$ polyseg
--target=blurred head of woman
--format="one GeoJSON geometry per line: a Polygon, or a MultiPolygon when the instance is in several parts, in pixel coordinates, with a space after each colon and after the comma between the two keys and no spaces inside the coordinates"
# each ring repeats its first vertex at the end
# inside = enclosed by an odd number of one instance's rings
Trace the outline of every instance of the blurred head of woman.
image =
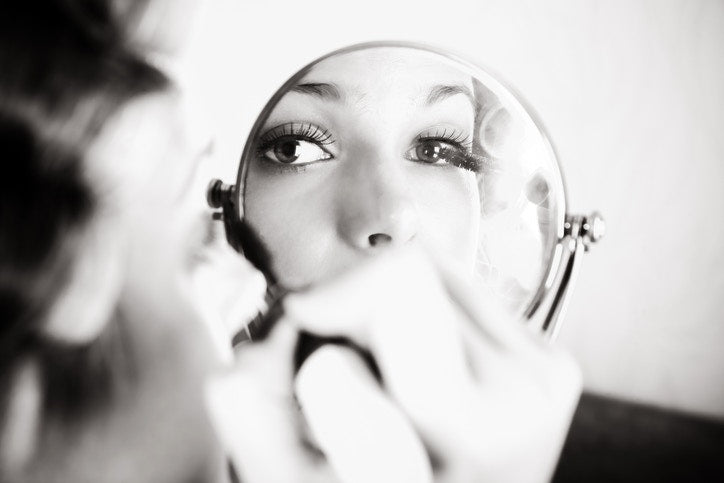
{"type": "Polygon", "coordinates": [[[203,409],[201,385],[219,359],[194,302],[191,283],[209,232],[201,213],[203,186],[196,184],[198,165],[208,148],[186,129],[180,93],[162,72],[145,60],[136,22],[167,10],[147,1],[62,0],[47,2],[15,2],[0,18],[0,314],[0,481],[204,481],[214,478],[223,464],[203,409]]]}

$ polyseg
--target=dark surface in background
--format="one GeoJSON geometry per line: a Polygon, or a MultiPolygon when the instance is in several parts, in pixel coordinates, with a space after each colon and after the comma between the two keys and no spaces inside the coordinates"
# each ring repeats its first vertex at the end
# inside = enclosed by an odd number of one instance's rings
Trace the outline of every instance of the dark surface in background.
{"type": "Polygon", "coordinates": [[[585,393],[582,397],[574,417],[553,481],[557,483],[570,482],[724,482],[724,421],[708,419],[585,393]]]}

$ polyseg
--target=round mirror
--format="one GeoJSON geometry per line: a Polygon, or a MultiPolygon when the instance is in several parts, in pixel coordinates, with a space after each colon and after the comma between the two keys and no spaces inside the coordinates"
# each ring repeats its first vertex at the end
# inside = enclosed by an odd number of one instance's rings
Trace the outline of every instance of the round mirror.
{"type": "MultiPolygon", "coordinates": [[[[494,298],[519,315],[532,319],[555,284],[567,284],[571,274],[561,276],[563,239],[571,233],[573,220],[579,223],[573,240],[585,231],[591,233],[589,220],[567,217],[564,185],[555,152],[532,111],[510,89],[486,71],[454,57],[422,46],[394,43],[375,43],[354,46],[328,54],[295,73],[274,95],[256,121],[243,152],[236,185],[227,190],[229,210],[223,216],[245,221],[269,251],[277,281],[286,288],[299,289],[334,275],[387,246],[416,242],[470,269],[494,298]]],[[[552,307],[560,306],[561,293],[553,295],[552,307]]],[[[540,324],[549,329],[550,319],[540,324]]]]}

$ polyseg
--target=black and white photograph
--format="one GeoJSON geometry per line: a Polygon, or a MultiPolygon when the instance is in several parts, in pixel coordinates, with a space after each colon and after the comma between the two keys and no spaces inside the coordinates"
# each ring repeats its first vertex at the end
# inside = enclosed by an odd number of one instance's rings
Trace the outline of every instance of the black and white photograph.
{"type": "Polygon", "coordinates": [[[0,13],[0,483],[447,483],[724,482],[724,197],[724,2],[720,0],[448,0],[322,0],[310,2],[243,0],[27,0],[8,3],[0,13]]]}

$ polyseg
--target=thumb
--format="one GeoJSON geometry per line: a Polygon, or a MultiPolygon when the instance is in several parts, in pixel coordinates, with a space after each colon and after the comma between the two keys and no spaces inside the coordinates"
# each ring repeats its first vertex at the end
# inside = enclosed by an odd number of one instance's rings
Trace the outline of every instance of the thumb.
{"type": "Polygon", "coordinates": [[[279,324],[266,341],[258,346],[244,347],[242,360],[229,372],[212,377],[206,384],[205,393],[207,406],[212,423],[221,442],[243,481],[252,483],[314,481],[309,475],[313,467],[312,461],[299,442],[296,408],[291,389],[291,362],[283,364],[283,355],[279,349],[287,349],[290,354],[296,339],[296,331],[284,324],[279,324]]]}
{"type": "Polygon", "coordinates": [[[384,393],[357,352],[347,347],[335,345],[325,345],[314,352],[301,367],[295,382],[297,396],[312,435],[337,475],[346,483],[387,482],[432,482],[432,471],[425,448],[409,421],[384,393]]]}

